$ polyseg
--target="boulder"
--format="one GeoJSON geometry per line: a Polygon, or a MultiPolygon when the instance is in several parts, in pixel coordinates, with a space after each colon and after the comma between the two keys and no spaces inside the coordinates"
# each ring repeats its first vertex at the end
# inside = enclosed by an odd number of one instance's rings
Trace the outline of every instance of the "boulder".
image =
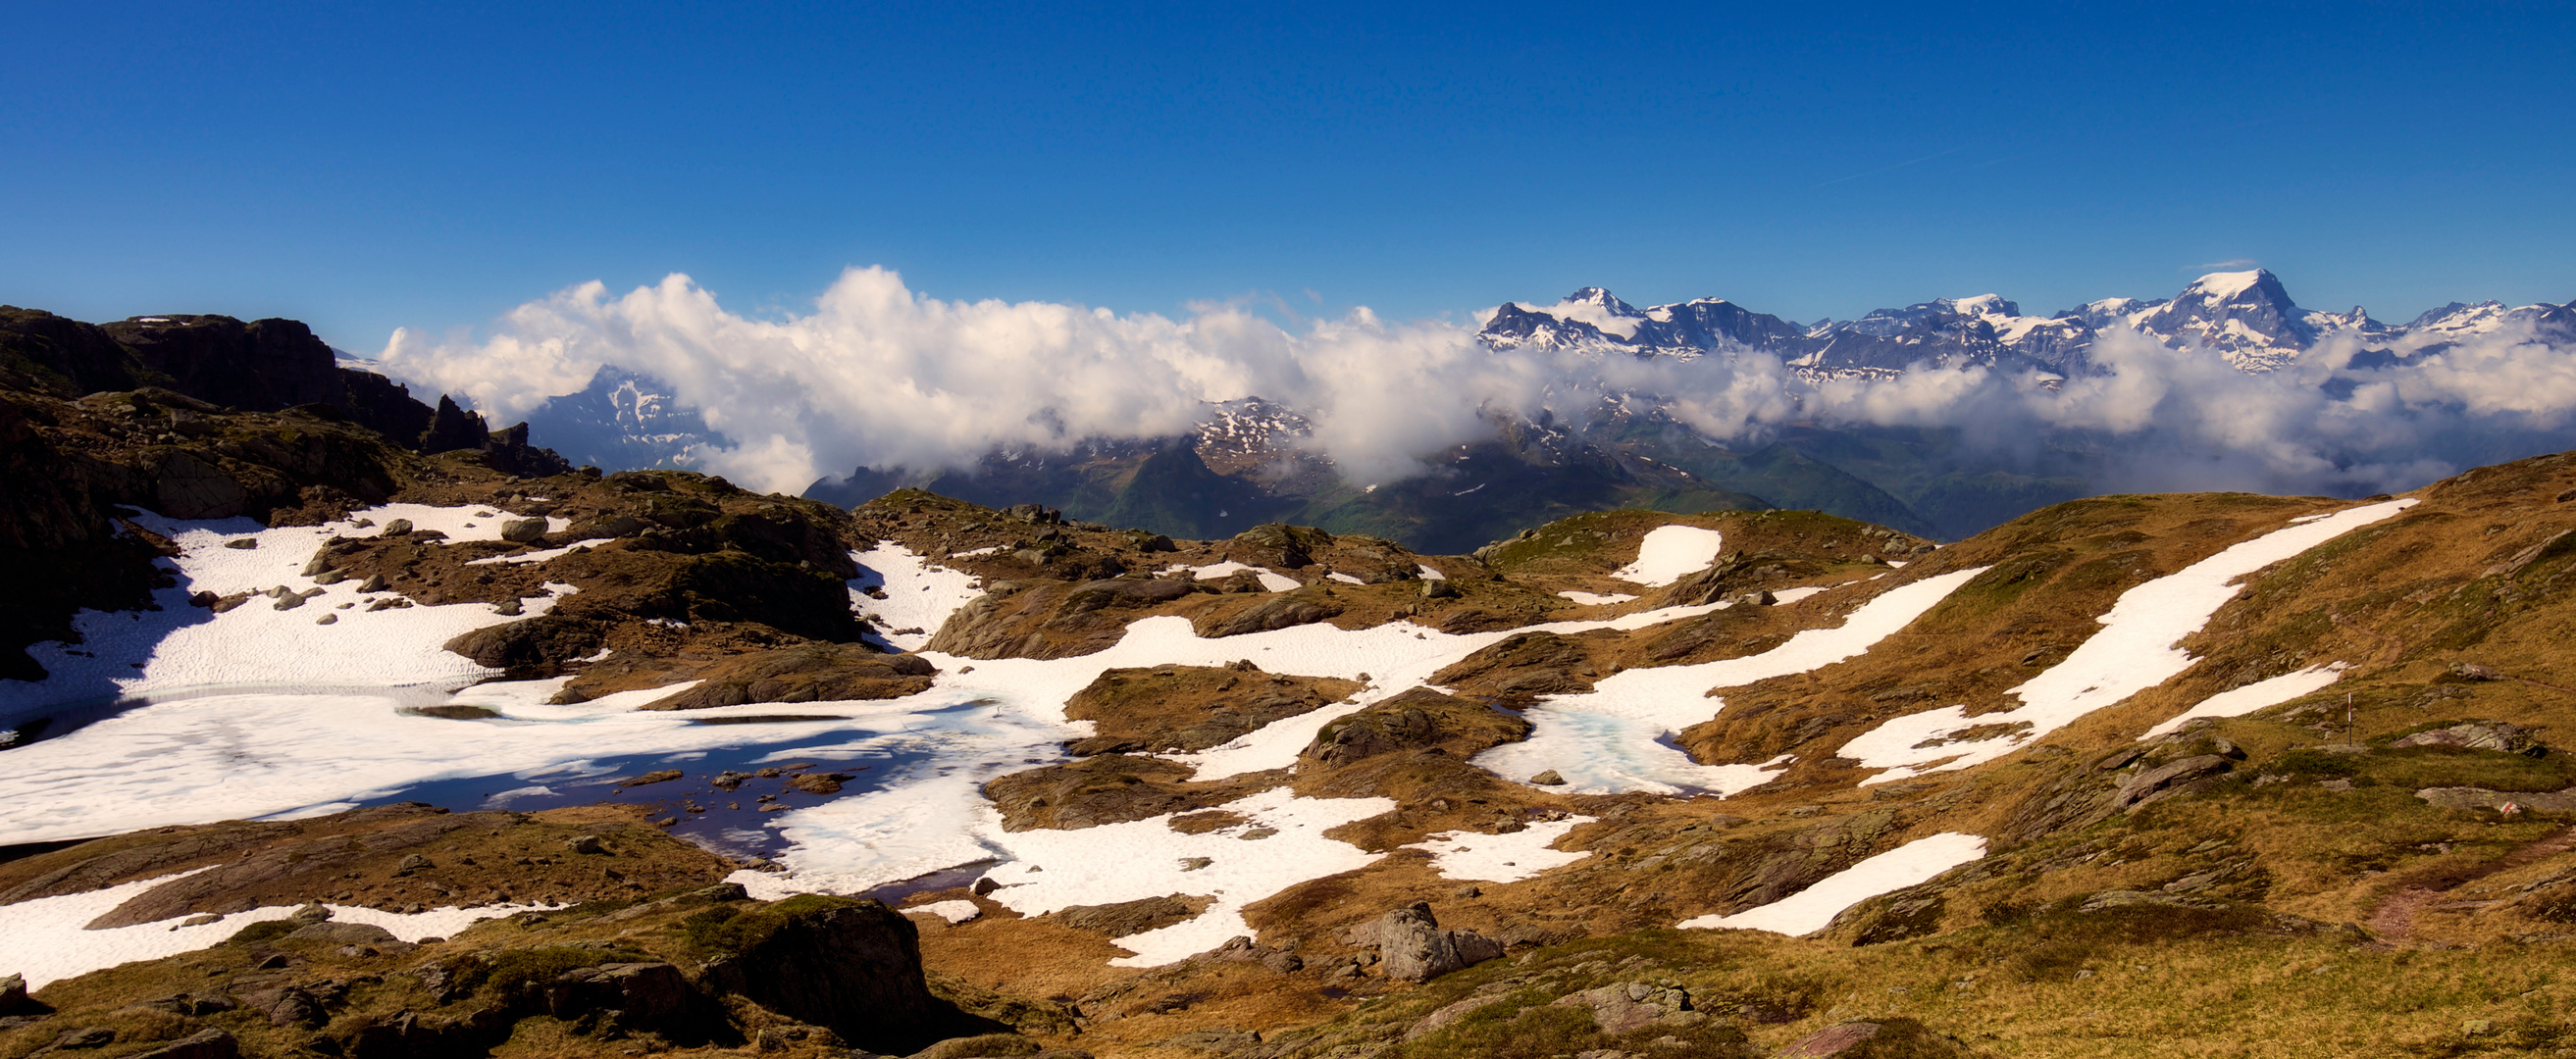
{"type": "Polygon", "coordinates": [[[548,531],[549,521],[541,517],[507,519],[502,524],[500,534],[502,540],[515,543],[531,543],[539,541],[548,531]]]}
{"type": "Polygon", "coordinates": [[[686,1037],[702,1035],[719,1017],[673,964],[660,962],[607,963],[565,972],[544,986],[540,994],[545,1013],[569,1021],[595,1013],[613,1013],[621,1028],[649,1028],[686,1037]]]}
{"type": "Polygon", "coordinates": [[[1504,944],[1471,931],[1442,930],[1427,903],[1418,903],[1392,911],[1351,931],[1350,940],[1355,944],[1378,948],[1383,972],[1392,980],[1420,982],[1504,955],[1504,944]]]}
{"type": "Polygon", "coordinates": [[[23,974],[12,973],[4,977],[0,977],[0,1014],[8,1014],[25,1005],[28,1000],[28,991],[23,974]]]}
{"type": "Polygon", "coordinates": [[[2181,793],[2181,788],[2190,783],[2225,772],[2233,766],[2233,762],[2221,755],[2207,754],[2178,759],[2126,778],[2121,782],[2113,800],[2113,809],[2129,810],[2153,800],[2181,793]]]}
{"type": "Polygon", "coordinates": [[[740,996],[781,1015],[830,1028],[845,1041],[873,1051],[905,1054],[941,1037],[943,1009],[929,993],[922,973],[917,930],[910,920],[878,901],[807,895],[741,912],[709,932],[716,954],[700,973],[699,986],[715,994],[740,996]]]}

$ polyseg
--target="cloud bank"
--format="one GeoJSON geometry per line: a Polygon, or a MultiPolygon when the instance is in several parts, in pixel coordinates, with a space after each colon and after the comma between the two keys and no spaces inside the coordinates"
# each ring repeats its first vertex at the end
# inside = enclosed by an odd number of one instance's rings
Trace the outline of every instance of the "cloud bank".
{"type": "Polygon", "coordinates": [[[761,489],[792,491],[855,467],[968,468],[989,451],[1183,434],[1217,402],[1259,396],[1299,409],[1314,421],[1312,446],[1361,483],[1419,474],[1425,455],[1490,436],[1497,416],[1578,418],[1606,397],[1637,394],[1714,439],[1749,442],[1786,423],[1956,428],[1970,449],[2007,464],[2050,444],[2090,438],[2104,455],[2093,471],[2100,488],[2359,493],[2408,487],[2480,463],[2576,446],[2576,353],[2511,328],[2376,367],[2353,369],[2359,339],[2331,336],[2283,372],[2243,374],[2206,349],[2171,348],[2138,334],[2105,333],[2091,351],[2100,372],[2056,382],[1982,367],[1915,369],[1893,379],[1807,382],[1766,354],[1744,351],[1683,362],[1482,347],[1471,322],[1385,322],[1366,310],[1283,325],[1235,303],[1199,304],[1179,318],[1041,302],[947,301],[920,296],[885,268],[848,269],[805,314],[765,321],[732,313],[683,274],[617,296],[594,281],[518,307],[481,335],[459,332],[438,340],[397,330],[378,361],[392,377],[459,396],[502,423],[520,420],[551,396],[579,391],[604,364],[657,376],[736,445],[698,452],[701,466],[761,489]]]}

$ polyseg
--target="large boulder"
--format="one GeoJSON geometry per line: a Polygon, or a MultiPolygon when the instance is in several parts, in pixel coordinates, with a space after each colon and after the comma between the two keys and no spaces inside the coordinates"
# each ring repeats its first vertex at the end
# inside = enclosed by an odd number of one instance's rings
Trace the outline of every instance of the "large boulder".
{"type": "Polygon", "coordinates": [[[1427,903],[1417,902],[1353,929],[1349,939],[1355,944],[1378,948],[1383,972],[1392,980],[1421,982],[1504,955],[1504,944],[1471,931],[1442,930],[1427,903]]]}
{"type": "MultiPolygon", "coordinates": [[[[917,930],[907,918],[877,901],[807,895],[732,914],[695,931],[711,955],[697,983],[712,994],[740,996],[779,1014],[832,1029],[843,1040],[872,1051],[906,1054],[946,1035],[956,1014],[931,997],[923,976],[917,930]]],[[[718,904],[702,915],[720,916],[734,906],[718,904]]]]}

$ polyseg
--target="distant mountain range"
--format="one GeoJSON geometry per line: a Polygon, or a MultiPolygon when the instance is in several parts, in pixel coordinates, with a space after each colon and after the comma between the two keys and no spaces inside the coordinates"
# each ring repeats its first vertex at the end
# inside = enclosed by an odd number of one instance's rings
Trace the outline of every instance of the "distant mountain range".
{"type": "MultiPolygon", "coordinates": [[[[1258,398],[1215,404],[1192,435],[1087,441],[1060,451],[993,451],[971,472],[864,467],[814,483],[806,495],[852,505],[901,486],[919,486],[984,504],[1045,503],[1080,518],[1197,537],[1224,536],[1261,521],[1281,520],[1390,537],[1427,552],[1463,551],[1523,525],[1602,507],[1641,506],[1684,512],[1766,506],[1818,509],[1946,539],[1963,537],[2045,504],[2091,494],[2097,452],[2042,442],[2007,467],[1969,453],[1947,429],[1785,426],[1752,445],[1722,443],[1682,424],[1647,395],[1496,423],[1492,439],[1430,457],[1435,472],[1399,483],[1346,482],[1329,460],[1300,447],[1310,428],[1300,410],[1258,398]]],[[[2105,370],[2093,353],[2102,336],[2124,330],[2175,347],[2204,347],[2248,374],[2281,370],[2335,338],[2356,339],[2349,367],[2386,366],[2430,355],[2477,335],[2522,326],[2544,340],[2576,344],[2576,304],[2450,304],[2394,326],[2358,308],[2336,313],[2298,307],[2274,273],[2261,270],[2205,274],[2168,299],[2107,298],[2040,317],[1995,294],[1936,299],[1847,319],[1799,323],[1712,297],[1639,309],[1595,286],[1548,305],[1514,301],[1497,307],[1476,337],[1497,355],[1526,350],[1676,359],[1772,357],[1808,380],[1891,378],[1918,368],[1980,365],[2063,380],[2105,370]]],[[[613,469],[692,466],[703,446],[727,444],[656,380],[610,366],[580,392],[556,397],[529,417],[537,437],[572,457],[613,469]]]]}
{"type": "Polygon", "coordinates": [[[2383,324],[2359,306],[2342,313],[2307,310],[2296,305],[2273,272],[2258,270],[2203,275],[2170,299],[2105,298],[2047,316],[2031,316],[1997,294],[1935,299],[1846,321],[1824,320],[1805,326],[1714,298],[1636,309],[1602,288],[1584,287],[1551,306],[1506,302],[1485,325],[1480,337],[1495,349],[1536,348],[1690,358],[1751,352],[1767,353],[1814,377],[1891,375],[1917,365],[1952,367],[1979,364],[2064,373],[2087,371],[2094,342],[2104,333],[2126,329],[2175,346],[2197,342],[2247,372],[2285,367],[2330,335],[2348,331],[2368,349],[2400,360],[2432,353],[2471,336],[2522,323],[2544,336],[2576,341],[2576,306],[2539,304],[2510,309],[2495,301],[2442,306],[2401,325],[2383,324]]]}

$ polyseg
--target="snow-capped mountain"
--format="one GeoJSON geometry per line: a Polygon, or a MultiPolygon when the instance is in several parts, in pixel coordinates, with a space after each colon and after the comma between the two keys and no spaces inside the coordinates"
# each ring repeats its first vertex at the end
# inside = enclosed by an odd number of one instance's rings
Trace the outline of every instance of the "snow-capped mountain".
{"type": "Polygon", "coordinates": [[[2090,349],[2099,335],[2114,328],[2143,334],[2173,346],[2207,348],[2244,371],[2271,371],[2290,363],[2329,335],[2350,334],[2391,357],[2416,355],[2460,339],[2510,326],[2530,326],[2545,336],[2576,336],[2576,307],[2544,304],[2508,309],[2496,302],[2444,306],[2396,328],[2371,318],[2361,306],[2342,313],[2302,309],[2268,269],[2204,274],[2170,299],[2105,298],[2048,316],[2026,315],[2018,305],[1996,294],[1937,299],[1804,327],[1712,297],[1639,310],[1599,287],[1587,287],[1550,306],[1511,302],[1497,308],[1480,335],[1495,350],[1534,348],[1688,359],[1753,351],[1772,354],[1810,377],[1885,376],[1918,364],[1949,367],[1984,365],[2066,374],[2088,370],[2090,349]]]}
{"type": "Polygon", "coordinates": [[[611,365],[600,368],[581,392],[553,397],[529,415],[532,430],[569,459],[614,470],[650,467],[688,467],[693,461],[692,450],[703,445],[730,445],[729,441],[709,428],[698,410],[679,404],[670,392],[672,388],[651,377],[611,365]]]}

